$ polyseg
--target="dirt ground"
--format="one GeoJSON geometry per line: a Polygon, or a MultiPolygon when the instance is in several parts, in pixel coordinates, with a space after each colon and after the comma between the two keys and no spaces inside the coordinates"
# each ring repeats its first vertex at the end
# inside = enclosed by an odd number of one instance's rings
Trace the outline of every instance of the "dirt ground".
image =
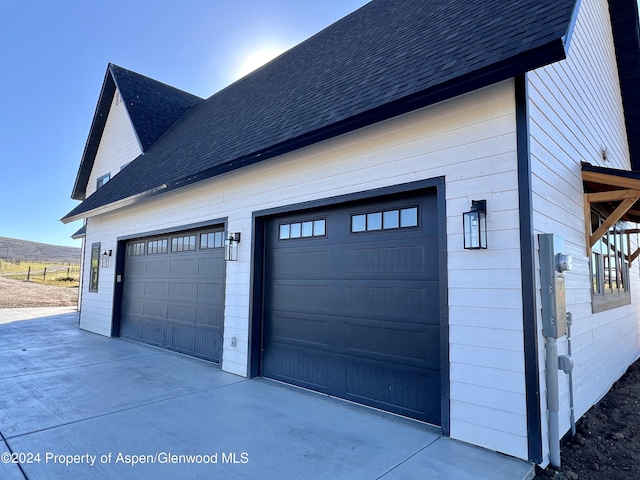
{"type": "Polygon", "coordinates": [[[640,359],[629,368],[623,377],[616,383],[607,395],[578,421],[576,427],[577,435],[573,442],[561,447],[561,466],[558,470],[549,468],[543,471],[539,469],[536,473],[536,478],[554,478],[558,480],[591,480],[640,479],[640,359]]]}
{"type": "Polygon", "coordinates": [[[9,279],[0,277],[0,308],[52,307],[59,306],[77,306],[78,287],[63,287],[37,284],[33,282],[29,282],[9,279]]]}

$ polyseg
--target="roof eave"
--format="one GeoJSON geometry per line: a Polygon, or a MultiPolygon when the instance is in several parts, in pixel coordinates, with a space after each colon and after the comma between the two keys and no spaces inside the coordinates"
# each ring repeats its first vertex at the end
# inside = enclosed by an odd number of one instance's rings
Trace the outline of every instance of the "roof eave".
{"type": "Polygon", "coordinates": [[[609,5],[620,84],[628,143],[631,160],[631,168],[635,171],[640,171],[640,26],[637,0],[610,0],[609,5]]]}
{"type": "Polygon", "coordinates": [[[77,200],[84,200],[86,197],[86,190],[90,173],[92,169],[105,125],[113,96],[115,92],[116,86],[111,70],[111,64],[109,64],[105,76],[87,140],[82,157],[72,192],[71,198],[77,200]]]}
{"type": "Polygon", "coordinates": [[[61,220],[65,223],[115,210],[179,188],[183,188],[213,177],[245,167],[273,157],[279,156],[346,133],[467,93],[517,76],[540,67],[562,60],[566,58],[565,35],[545,44],[529,50],[521,54],[503,60],[471,73],[431,87],[412,95],[402,98],[284,142],[183,178],[170,184],[165,184],[157,188],[89,210],[83,210],[80,204],[77,213],[73,211],[61,220]]]}

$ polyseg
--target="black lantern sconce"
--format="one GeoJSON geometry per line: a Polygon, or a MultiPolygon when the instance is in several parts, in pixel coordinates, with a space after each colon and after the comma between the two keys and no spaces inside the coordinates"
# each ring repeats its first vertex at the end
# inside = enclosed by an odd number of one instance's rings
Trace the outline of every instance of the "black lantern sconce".
{"type": "Polygon", "coordinates": [[[229,233],[229,237],[225,240],[224,249],[224,259],[227,261],[238,261],[238,245],[240,241],[241,235],[238,231],[235,233],[229,233]]]}
{"type": "Polygon", "coordinates": [[[112,250],[105,250],[103,254],[101,256],[101,261],[100,266],[108,268],[110,263],[110,258],[112,255],[112,250]]]}
{"type": "Polygon", "coordinates": [[[473,200],[471,206],[471,210],[463,214],[464,245],[464,249],[487,249],[486,212],[486,200],[473,200]]]}

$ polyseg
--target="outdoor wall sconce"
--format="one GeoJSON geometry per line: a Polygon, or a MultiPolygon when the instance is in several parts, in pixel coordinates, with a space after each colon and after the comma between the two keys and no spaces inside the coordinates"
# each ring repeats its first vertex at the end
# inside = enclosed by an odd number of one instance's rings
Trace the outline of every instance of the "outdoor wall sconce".
{"type": "Polygon", "coordinates": [[[110,258],[112,255],[112,250],[105,250],[103,254],[101,256],[101,261],[100,266],[103,267],[109,267],[110,262],[110,258]]]}
{"type": "Polygon", "coordinates": [[[227,261],[238,261],[238,245],[240,241],[241,235],[238,231],[234,233],[229,233],[229,237],[225,240],[224,249],[224,259],[227,261]]]}
{"type": "Polygon", "coordinates": [[[487,249],[486,212],[486,200],[473,200],[471,206],[471,210],[463,214],[464,245],[464,249],[487,249]]]}

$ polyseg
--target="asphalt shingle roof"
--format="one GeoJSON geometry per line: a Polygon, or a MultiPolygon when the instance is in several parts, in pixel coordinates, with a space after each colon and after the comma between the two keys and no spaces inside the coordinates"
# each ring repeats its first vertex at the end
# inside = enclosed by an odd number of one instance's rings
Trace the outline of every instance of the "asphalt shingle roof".
{"type": "Polygon", "coordinates": [[[72,198],[84,199],[88,178],[92,169],[116,87],[121,95],[143,152],[159,139],[188,109],[204,101],[204,99],[113,64],[108,64],[102,90],[79,170],[72,198]]]}
{"type": "MultiPolygon", "coordinates": [[[[565,37],[571,29],[576,0],[375,0],[285,53],[265,66],[224,89],[190,110],[139,158],[65,217],[71,221],[92,210],[146,192],[166,191],[271,157],[332,136],[499,81],[565,58],[565,37]]],[[[148,113],[141,109],[140,114],[144,118],[148,113]]]]}

